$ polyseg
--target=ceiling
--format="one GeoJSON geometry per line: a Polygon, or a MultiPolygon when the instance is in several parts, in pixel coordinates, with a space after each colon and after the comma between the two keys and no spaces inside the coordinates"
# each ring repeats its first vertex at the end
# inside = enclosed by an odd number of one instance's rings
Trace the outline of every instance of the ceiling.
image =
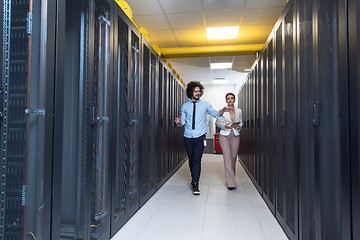
{"type": "Polygon", "coordinates": [[[147,30],[151,42],[159,47],[161,51],[185,83],[194,80],[199,81],[206,85],[214,84],[213,78],[221,84],[234,84],[241,85],[247,74],[246,69],[250,69],[256,58],[256,51],[261,50],[262,46],[266,41],[270,33],[286,4],[288,0],[126,0],[131,9],[133,18],[136,23],[147,30]],[[206,40],[206,27],[223,27],[225,26],[240,26],[237,39],[227,40],[206,40]],[[209,64],[218,62],[233,62],[232,69],[223,69],[211,70],[209,64]],[[223,51],[224,47],[228,50],[223,51]]]}

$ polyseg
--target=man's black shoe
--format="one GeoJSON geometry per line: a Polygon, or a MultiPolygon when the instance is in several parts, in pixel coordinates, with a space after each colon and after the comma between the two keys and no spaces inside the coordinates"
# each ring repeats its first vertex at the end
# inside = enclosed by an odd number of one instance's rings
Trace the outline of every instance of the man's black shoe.
{"type": "Polygon", "coordinates": [[[195,184],[196,183],[192,183],[193,193],[193,195],[200,195],[200,193],[199,188],[197,183],[195,184]]]}
{"type": "Polygon", "coordinates": [[[230,191],[235,189],[235,187],[228,187],[228,191],[229,189],[230,191]]]}

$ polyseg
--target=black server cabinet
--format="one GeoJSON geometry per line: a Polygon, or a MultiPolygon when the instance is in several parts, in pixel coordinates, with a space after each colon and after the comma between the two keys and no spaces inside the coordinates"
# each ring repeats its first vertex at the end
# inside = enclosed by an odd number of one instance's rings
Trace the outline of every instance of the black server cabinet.
{"type": "MultiPolygon", "coordinates": [[[[246,104],[244,105],[244,109],[246,113],[246,120],[245,125],[246,123],[246,128],[244,132],[244,137],[245,143],[243,142],[241,143],[239,144],[244,146],[245,155],[243,160],[242,158],[241,161],[244,163],[245,169],[248,173],[250,165],[249,157],[250,159],[250,154],[249,154],[251,150],[250,149],[250,116],[251,118],[250,111],[250,101],[249,97],[250,81],[252,73],[250,72],[245,83],[245,92],[246,104]]],[[[241,138],[241,133],[240,136],[241,138]]]]}
{"type": "Polygon", "coordinates": [[[170,125],[169,127],[170,121],[169,122],[170,116],[170,107],[171,109],[170,100],[170,77],[171,73],[170,72],[171,70],[167,67],[166,66],[166,71],[164,71],[164,78],[165,82],[164,87],[164,91],[165,107],[164,111],[165,131],[165,144],[162,146],[165,146],[164,152],[164,160],[163,158],[165,170],[164,171],[164,176],[167,177],[169,172],[169,167],[170,163],[169,159],[170,151],[171,144],[170,146],[170,125]]]}
{"type": "Polygon", "coordinates": [[[283,176],[284,178],[284,216],[286,224],[285,230],[289,236],[293,235],[297,238],[297,207],[297,146],[297,136],[296,101],[296,86],[297,88],[295,69],[296,71],[296,37],[295,32],[296,28],[295,21],[295,4],[290,4],[287,12],[284,18],[284,50],[283,54],[285,63],[284,64],[283,72],[284,76],[284,106],[283,111],[284,115],[283,122],[283,141],[284,145],[283,152],[283,156],[285,172],[283,176]]]}
{"type": "Polygon", "coordinates": [[[164,89],[164,72],[165,70],[161,61],[159,61],[158,72],[159,72],[158,77],[158,89],[157,93],[158,97],[158,112],[157,114],[158,118],[157,122],[156,143],[156,175],[157,189],[161,186],[163,178],[163,165],[164,135],[163,131],[164,123],[163,111],[164,109],[163,104],[164,106],[164,99],[163,95],[164,89]]]}
{"type": "Polygon", "coordinates": [[[170,70],[168,74],[168,78],[167,99],[168,105],[167,110],[168,114],[167,115],[167,125],[168,129],[167,136],[167,142],[168,146],[167,151],[167,158],[168,166],[167,173],[169,173],[172,171],[173,167],[173,120],[172,115],[174,106],[173,105],[174,100],[173,95],[173,89],[174,85],[172,72],[170,70]]]}
{"type": "Polygon", "coordinates": [[[129,163],[128,153],[130,145],[126,136],[130,123],[130,119],[127,110],[129,78],[130,40],[130,22],[119,7],[115,7],[114,16],[114,54],[113,52],[114,59],[113,63],[114,69],[114,82],[112,102],[113,102],[112,114],[114,123],[112,127],[112,142],[113,150],[112,148],[111,171],[111,197],[112,201],[111,220],[111,237],[123,226],[130,216],[128,205],[129,200],[128,185],[129,174],[127,170],[129,163]]]}
{"type": "Polygon", "coordinates": [[[359,64],[359,58],[360,36],[359,38],[360,30],[360,20],[359,22],[360,13],[359,6],[360,4],[358,0],[350,0],[348,3],[349,8],[348,23],[349,33],[348,31],[349,49],[349,99],[351,99],[349,105],[350,119],[350,146],[351,168],[351,192],[352,200],[351,198],[352,206],[351,205],[352,213],[352,233],[353,239],[360,239],[360,228],[358,227],[360,224],[360,154],[359,156],[360,143],[359,139],[360,133],[359,120],[360,122],[360,88],[359,90],[360,82],[360,76],[358,72],[359,64]]]}
{"type": "Polygon", "coordinates": [[[246,94],[246,105],[247,111],[246,109],[247,114],[246,129],[246,148],[247,146],[246,152],[246,156],[247,168],[250,169],[250,164],[251,160],[250,159],[251,155],[250,155],[252,143],[251,145],[251,116],[252,118],[251,111],[252,107],[251,106],[250,96],[251,84],[251,79],[253,74],[254,73],[250,72],[247,82],[246,87],[246,91],[245,96],[246,94]]]}
{"type": "Polygon", "coordinates": [[[149,154],[151,159],[150,162],[151,163],[149,177],[148,182],[149,180],[149,189],[150,195],[148,195],[148,199],[155,192],[156,186],[156,175],[155,152],[155,142],[153,138],[154,138],[156,134],[155,129],[156,106],[156,86],[158,71],[158,57],[157,57],[155,52],[152,52],[151,55],[150,59],[151,63],[150,68],[151,66],[151,74],[150,76],[151,80],[150,87],[150,91],[149,102],[150,100],[149,110],[150,114],[149,115],[149,125],[150,123],[149,130],[149,154]]]}
{"type": "MultiPolygon", "coordinates": [[[[240,164],[242,161],[241,157],[242,159],[243,145],[244,147],[243,142],[244,144],[243,140],[243,136],[240,135],[240,143],[238,153],[237,153],[239,160],[240,164]]],[[[241,89],[240,90],[237,95],[236,98],[237,96],[238,101],[238,105],[237,107],[241,109],[243,109],[243,99],[244,95],[242,94],[241,89]]],[[[243,111],[243,120],[245,123],[245,114],[243,111]]],[[[242,133],[244,133],[244,128],[245,130],[244,126],[242,129],[242,133]]],[[[244,88],[244,85],[242,85],[242,88],[244,88]]]]}
{"type": "Polygon", "coordinates": [[[174,101],[173,105],[172,124],[174,131],[173,129],[174,134],[173,152],[174,159],[173,160],[175,168],[174,167],[173,172],[175,172],[179,163],[178,158],[178,146],[179,148],[178,141],[178,130],[174,122],[174,118],[176,117],[176,112],[178,108],[178,104],[179,100],[178,96],[179,84],[178,86],[178,81],[174,76],[174,98],[173,96],[174,101]]]}
{"type": "Polygon", "coordinates": [[[167,159],[168,165],[167,174],[170,174],[174,168],[173,163],[173,130],[174,122],[173,118],[174,100],[174,96],[173,98],[174,93],[173,88],[174,90],[174,84],[172,71],[169,71],[168,76],[168,104],[167,113],[168,111],[167,119],[168,133],[167,137],[168,141],[167,155],[167,159]]]}
{"type": "Polygon", "coordinates": [[[1,109],[0,130],[2,144],[0,148],[1,156],[1,185],[0,198],[1,204],[0,239],[18,239],[33,238],[50,239],[51,207],[51,198],[52,188],[51,181],[52,167],[53,123],[52,119],[53,109],[54,87],[53,78],[55,71],[54,67],[55,31],[53,27],[55,23],[56,7],[56,1],[1,1],[3,23],[1,35],[2,39],[2,83],[0,89],[0,105],[1,109]]]}
{"type": "Polygon", "coordinates": [[[89,155],[91,159],[91,164],[89,167],[91,171],[89,188],[91,192],[90,197],[90,235],[91,239],[107,239],[110,234],[110,162],[110,141],[112,133],[109,128],[113,122],[111,108],[112,81],[113,43],[113,12],[112,1],[102,0],[94,0],[94,18],[92,23],[94,44],[93,46],[94,72],[93,81],[90,82],[90,93],[91,113],[93,116],[90,133],[90,140],[89,155]]]}
{"type": "Polygon", "coordinates": [[[275,136],[276,140],[275,145],[276,172],[275,176],[276,188],[276,197],[275,195],[276,203],[275,207],[276,211],[276,216],[279,220],[282,225],[284,220],[282,219],[284,206],[284,193],[283,188],[284,180],[283,176],[284,176],[283,149],[283,142],[282,138],[283,132],[283,123],[284,119],[283,106],[284,99],[283,98],[283,87],[284,83],[282,70],[284,61],[283,60],[283,22],[280,22],[278,26],[275,29],[275,69],[275,96],[274,101],[275,111],[275,136]]]}
{"type": "Polygon", "coordinates": [[[159,125],[159,130],[157,136],[158,145],[157,146],[157,188],[159,188],[165,181],[167,166],[167,155],[166,151],[167,145],[167,132],[166,125],[167,119],[166,114],[167,100],[166,96],[167,80],[167,76],[168,72],[164,65],[166,64],[159,60],[159,87],[158,96],[159,100],[158,102],[159,106],[159,110],[158,114],[159,118],[158,127],[159,125]]]}
{"type": "Polygon", "coordinates": [[[243,113],[243,120],[244,126],[243,124],[242,134],[240,134],[240,161],[246,166],[245,169],[248,169],[248,154],[249,142],[248,136],[249,132],[249,128],[248,124],[249,120],[249,115],[248,98],[248,94],[247,94],[249,82],[249,74],[244,85],[243,86],[241,94],[242,94],[242,101],[239,106],[242,109],[243,113]]]}
{"type": "Polygon", "coordinates": [[[273,63],[272,65],[273,57],[273,38],[268,42],[267,50],[264,54],[267,60],[265,64],[266,64],[266,70],[267,76],[264,84],[266,85],[266,96],[264,96],[264,104],[266,107],[266,113],[264,117],[265,132],[266,138],[265,136],[266,157],[264,163],[264,197],[270,209],[275,213],[275,196],[275,174],[274,167],[275,169],[274,160],[274,144],[275,140],[274,135],[274,120],[273,89],[273,63]]]}
{"type": "Polygon", "coordinates": [[[140,145],[140,132],[141,128],[140,123],[140,85],[140,55],[141,39],[140,34],[136,28],[130,28],[130,41],[129,50],[130,54],[129,65],[130,76],[125,95],[127,96],[125,105],[127,106],[126,114],[129,116],[128,128],[125,134],[126,144],[128,147],[126,152],[128,165],[127,164],[128,178],[127,177],[128,184],[128,192],[129,198],[128,205],[130,217],[139,209],[139,154],[141,150],[140,145]]]}
{"type": "Polygon", "coordinates": [[[150,113],[149,111],[150,103],[149,99],[150,95],[149,91],[150,81],[150,51],[148,47],[144,42],[144,37],[142,43],[142,47],[141,62],[142,60],[141,69],[141,87],[140,91],[141,111],[140,117],[141,125],[140,123],[141,131],[141,137],[142,139],[140,147],[141,150],[139,154],[139,182],[140,198],[140,202],[144,202],[148,191],[148,176],[150,172],[148,172],[151,168],[150,163],[149,148],[149,127],[150,113]]]}
{"type": "Polygon", "coordinates": [[[268,175],[267,168],[268,164],[267,157],[267,134],[266,130],[267,126],[266,124],[267,108],[267,48],[262,53],[262,57],[258,64],[261,64],[260,79],[260,90],[259,94],[261,97],[259,105],[260,105],[260,114],[259,118],[261,123],[259,127],[260,131],[259,137],[260,153],[261,177],[262,196],[268,194],[268,175]]]}
{"type": "Polygon", "coordinates": [[[298,17],[297,48],[297,55],[298,69],[297,73],[298,83],[298,150],[299,172],[299,239],[316,239],[317,217],[317,208],[319,207],[316,203],[316,195],[320,188],[316,185],[315,144],[315,130],[313,120],[313,106],[315,101],[314,61],[314,54],[313,39],[314,35],[312,19],[313,17],[313,5],[312,1],[298,1],[298,17]]]}
{"type": "Polygon", "coordinates": [[[176,130],[174,121],[175,115],[176,104],[177,100],[176,95],[176,89],[177,85],[176,82],[176,78],[177,77],[173,76],[172,83],[173,83],[172,94],[172,108],[170,121],[172,130],[172,161],[173,165],[172,172],[173,174],[175,172],[177,168],[176,169],[177,163],[176,158],[176,130]]]}
{"type": "MultiPolygon", "coordinates": [[[[251,130],[250,131],[250,148],[252,153],[254,153],[254,152],[256,148],[256,138],[255,140],[256,135],[256,131],[255,126],[256,117],[255,92],[256,87],[255,83],[256,75],[256,71],[253,71],[252,76],[250,79],[250,90],[249,88],[250,94],[249,93],[250,101],[250,113],[251,111],[250,126],[251,130]]],[[[250,167],[249,167],[251,175],[252,180],[254,181],[255,172],[256,162],[255,154],[252,154],[251,155],[249,159],[250,163],[250,167]]]]}
{"type": "Polygon", "coordinates": [[[261,132],[260,128],[261,124],[260,115],[260,106],[261,98],[260,89],[261,79],[261,64],[258,60],[257,63],[255,67],[255,71],[254,88],[255,93],[254,98],[255,96],[255,103],[254,101],[255,106],[254,121],[255,121],[254,138],[254,145],[255,151],[254,158],[255,156],[254,178],[254,182],[259,192],[262,192],[261,185],[262,178],[261,171],[261,147],[260,142],[261,138],[260,133],[261,132]]]}
{"type": "Polygon", "coordinates": [[[160,99],[161,93],[161,81],[160,81],[162,74],[162,65],[160,61],[160,57],[158,55],[157,57],[157,66],[155,79],[154,84],[154,94],[155,98],[154,107],[154,115],[155,113],[154,122],[154,137],[153,141],[154,143],[154,172],[155,174],[154,178],[155,182],[155,189],[157,189],[159,180],[159,173],[160,153],[160,146],[161,148],[160,139],[160,133],[161,125],[160,127],[161,121],[161,115],[160,117],[161,111],[161,97],[160,99]]]}
{"type": "Polygon", "coordinates": [[[274,133],[275,125],[274,118],[275,120],[274,91],[274,65],[273,61],[274,51],[274,45],[273,47],[274,42],[273,37],[268,46],[268,78],[267,82],[268,88],[268,109],[267,122],[268,140],[267,138],[268,146],[268,182],[269,180],[268,186],[269,190],[268,199],[269,199],[268,204],[273,213],[275,212],[275,159],[274,155],[275,145],[275,140],[274,133]]]}
{"type": "Polygon", "coordinates": [[[155,93],[156,69],[156,64],[157,60],[154,54],[151,50],[151,46],[143,39],[142,70],[142,82],[141,105],[142,109],[141,114],[141,155],[139,164],[140,170],[140,205],[143,205],[155,191],[155,180],[154,145],[154,140],[155,134],[154,130],[155,114],[154,109],[155,105],[155,93]]]}
{"type": "Polygon", "coordinates": [[[248,94],[250,78],[251,73],[249,73],[246,81],[243,88],[242,89],[243,99],[244,99],[242,103],[242,110],[244,113],[244,125],[242,130],[242,134],[240,134],[241,142],[240,141],[241,152],[240,159],[244,166],[245,166],[245,170],[248,170],[249,166],[249,154],[248,156],[250,146],[249,141],[249,125],[250,111],[248,94]]]}
{"type": "Polygon", "coordinates": [[[316,180],[320,187],[317,193],[319,216],[318,237],[324,239],[350,239],[350,205],[349,159],[348,148],[349,144],[348,140],[349,134],[348,129],[348,98],[346,62],[347,62],[346,49],[347,44],[346,33],[346,2],[342,0],[325,1],[321,0],[315,7],[316,14],[313,18],[317,27],[316,36],[314,36],[316,60],[315,65],[315,99],[314,108],[315,140],[315,161],[318,166],[318,170],[316,173],[316,180]]]}
{"type": "Polygon", "coordinates": [[[89,65],[94,63],[94,59],[90,59],[89,55],[90,51],[89,42],[90,4],[85,1],[64,1],[62,6],[64,10],[58,13],[60,18],[65,19],[58,24],[58,36],[62,36],[61,41],[58,41],[57,54],[63,55],[57,65],[60,76],[55,81],[55,101],[54,160],[58,170],[53,175],[54,187],[54,193],[58,193],[59,199],[54,200],[53,215],[53,228],[52,239],[80,239],[84,237],[89,237],[88,227],[90,223],[89,215],[87,215],[90,201],[87,197],[87,181],[89,176],[86,170],[90,168],[91,164],[91,159],[88,155],[90,141],[88,136],[92,134],[89,108],[90,104],[90,76],[94,75],[89,73],[89,65]]]}

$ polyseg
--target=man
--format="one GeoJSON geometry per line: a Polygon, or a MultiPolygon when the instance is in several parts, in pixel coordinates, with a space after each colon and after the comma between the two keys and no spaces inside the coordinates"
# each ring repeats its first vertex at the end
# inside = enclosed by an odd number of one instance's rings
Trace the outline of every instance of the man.
{"type": "Polygon", "coordinates": [[[205,101],[199,99],[203,94],[204,87],[200,82],[196,81],[192,81],[187,84],[186,92],[187,96],[190,100],[184,104],[181,108],[181,118],[175,118],[175,123],[179,126],[185,126],[184,137],[185,146],[187,153],[189,161],[189,165],[192,179],[191,183],[194,195],[200,195],[199,186],[199,181],[201,169],[201,159],[203,154],[204,148],[204,144],[205,136],[207,132],[206,127],[206,111],[213,117],[218,118],[226,111],[230,111],[230,108],[225,107],[218,112],[208,103],[205,101]]]}

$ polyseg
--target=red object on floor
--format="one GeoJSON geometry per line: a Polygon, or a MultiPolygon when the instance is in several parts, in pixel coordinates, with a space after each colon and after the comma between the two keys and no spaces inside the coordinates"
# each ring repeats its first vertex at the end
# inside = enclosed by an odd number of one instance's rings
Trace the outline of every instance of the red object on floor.
{"type": "Polygon", "coordinates": [[[222,153],[222,151],[219,140],[219,134],[214,134],[214,153],[222,153]]]}

